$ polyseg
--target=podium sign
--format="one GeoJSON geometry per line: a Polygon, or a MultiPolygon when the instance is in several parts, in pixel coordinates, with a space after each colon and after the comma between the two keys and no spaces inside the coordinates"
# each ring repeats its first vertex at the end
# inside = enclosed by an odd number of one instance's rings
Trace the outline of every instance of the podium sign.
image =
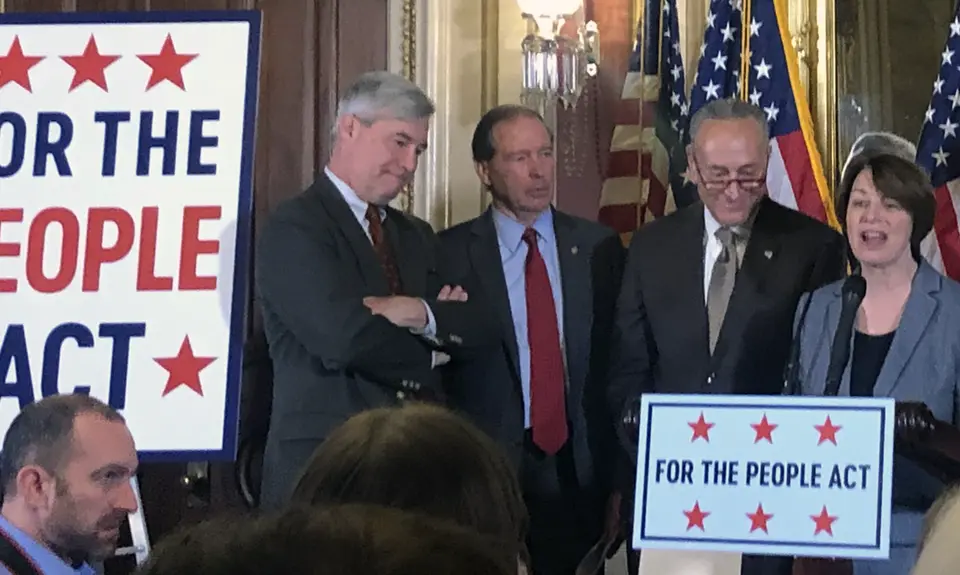
{"type": "Polygon", "coordinates": [[[636,493],[634,549],[676,549],[772,555],[881,559],[888,557],[892,482],[894,400],[881,398],[831,398],[821,397],[686,395],[647,394],[642,399],[636,493]]]}

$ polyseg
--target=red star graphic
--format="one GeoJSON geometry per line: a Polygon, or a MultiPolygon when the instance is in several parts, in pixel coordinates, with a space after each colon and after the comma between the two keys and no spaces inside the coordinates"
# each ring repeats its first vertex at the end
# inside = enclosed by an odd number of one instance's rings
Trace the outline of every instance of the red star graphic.
{"type": "Polygon", "coordinates": [[[198,357],[194,355],[188,336],[186,335],[176,356],[163,358],[153,358],[159,365],[169,372],[169,376],[161,396],[165,396],[175,389],[183,385],[187,386],[199,395],[203,396],[199,373],[214,361],[216,357],[198,357]]]}
{"type": "Polygon", "coordinates": [[[814,535],[825,532],[832,537],[833,536],[832,525],[839,517],[829,515],[826,506],[823,506],[819,515],[811,515],[810,517],[816,524],[814,535]]]}
{"type": "Polygon", "coordinates": [[[766,414],[764,414],[760,423],[750,425],[756,433],[755,440],[755,444],[759,442],[760,440],[765,439],[772,444],[772,432],[779,426],[776,424],[769,424],[766,414]]]}
{"type": "Polygon", "coordinates": [[[82,54],[78,56],[62,56],[61,58],[74,69],[74,76],[69,89],[71,91],[88,81],[100,87],[104,91],[108,91],[105,76],[105,69],[119,59],[119,55],[100,55],[94,36],[91,35],[82,54]]]}
{"type": "Polygon", "coordinates": [[[198,54],[185,54],[177,53],[173,44],[172,37],[168,34],[159,54],[153,55],[137,55],[141,60],[153,69],[145,90],[149,90],[164,80],[168,80],[182,90],[185,90],[182,74],[182,68],[196,58],[198,54]]]}
{"type": "Polygon", "coordinates": [[[826,441],[830,441],[835,445],[837,445],[836,434],[843,426],[835,426],[828,415],[826,418],[825,423],[821,425],[813,425],[820,435],[818,445],[822,444],[826,441]]]}
{"type": "Polygon", "coordinates": [[[702,438],[709,443],[709,431],[715,424],[706,422],[702,411],[697,422],[688,422],[688,424],[693,430],[693,434],[691,438],[691,442],[695,441],[699,438],[702,438]]]}
{"type": "Polygon", "coordinates": [[[762,504],[758,504],[757,510],[753,513],[746,513],[746,515],[751,521],[750,533],[758,529],[761,529],[768,534],[767,521],[773,517],[773,515],[765,513],[763,509],[762,504]]]}
{"type": "Polygon", "coordinates": [[[705,530],[703,520],[709,516],[711,512],[705,512],[700,509],[698,500],[690,511],[683,511],[683,513],[687,518],[688,522],[687,529],[688,531],[695,526],[700,528],[701,532],[705,530]]]}
{"type": "Polygon", "coordinates": [[[20,42],[19,36],[15,36],[6,56],[0,56],[0,88],[14,81],[29,92],[33,92],[29,77],[29,70],[34,66],[44,59],[44,57],[38,56],[25,56],[20,42]]]}

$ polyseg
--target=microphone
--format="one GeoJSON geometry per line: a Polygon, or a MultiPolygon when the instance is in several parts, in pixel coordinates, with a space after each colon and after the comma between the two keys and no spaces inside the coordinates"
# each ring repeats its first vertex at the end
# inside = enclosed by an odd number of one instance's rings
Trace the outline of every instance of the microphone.
{"type": "Polygon", "coordinates": [[[801,337],[803,326],[813,298],[813,291],[806,293],[807,298],[801,311],[789,350],[788,359],[784,372],[783,395],[800,395],[799,361],[800,357],[801,337]]]}
{"type": "Polygon", "coordinates": [[[805,279],[804,284],[808,296],[798,319],[789,350],[783,374],[784,379],[782,395],[801,395],[801,383],[799,375],[800,365],[800,354],[802,329],[805,324],[805,319],[813,299],[813,294],[821,285],[818,281],[824,269],[833,259],[830,255],[831,246],[824,246],[814,265],[805,279]]]}
{"type": "Polygon", "coordinates": [[[850,341],[858,309],[866,292],[866,282],[861,275],[852,275],[847,277],[842,286],[841,291],[842,306],[837,328],[833,339],[824,393],[825,396],[837,396],[844,371],[849,360],[850,350],[850,341]]]}

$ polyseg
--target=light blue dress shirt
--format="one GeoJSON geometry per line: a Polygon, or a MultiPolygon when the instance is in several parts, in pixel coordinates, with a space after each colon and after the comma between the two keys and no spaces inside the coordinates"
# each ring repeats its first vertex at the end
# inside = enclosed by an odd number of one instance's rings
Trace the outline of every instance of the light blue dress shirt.
{"type": "MultiPolygon", "coordinates": [[[[96,575],[96,571],[89,565],[85,563],[76,569],[72,567],[48,548],[41,544],[0,516],[0,528],[8,538],[14,542],[44,575],[96,575]]],[[[0,575],[11,575],[11,570],[0,561],[0,575]]]]}
{"type": "MultiPolygon", "coordinates": [[[[525,266],[528,248],[522,237],[526,226],[497,210],[492,210],[498,239],[501,258],[518,348],[518,356],[524,406],[524,421],[526,429],[530,427],[530,354],[526,302],[525,266]]],[[[554,226],[552,210],[546,210],[534,222],[532,226],[537,233],[537,244],[545,263],[553,294],[561,345],[563,350],[564,333],[563,318],[563,298],[558,251],[554,226]]]]}
{"type": "MultiPolygon", "coordinates": [[[[366,214],[369,204],[363,200],[341,179],[332,172],[329,168],[325,168],[325,174],[339,191],[343,197],[348,206],[367,236],[372,241],[369,230],[369,223],[366,218],[366,214]]],[[[436,341],[436,325],[433,313],[429,305],[424,300],[424,304],[427,314],[427,324],[423,329],[411,331],[432,341],[436,341]]],[[[380,211],[381,222],[386,218],[386,211],[381,206],[380,211]]]]}

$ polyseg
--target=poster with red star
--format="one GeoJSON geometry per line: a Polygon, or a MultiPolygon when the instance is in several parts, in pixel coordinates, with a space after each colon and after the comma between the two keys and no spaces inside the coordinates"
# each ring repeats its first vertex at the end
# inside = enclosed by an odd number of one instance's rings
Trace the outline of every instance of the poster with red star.
{"type": "Polygon", "coordinates": [[[0,14],[0,187],[4,200],[0,210],[0,292],[5,306],[0,355],[0,434],[25,405],[57,393],[85,392],[106,401],[125,416],[144,461],[231,459],[235,456],[242,354],[250,261],[253,163],[261,20],[259,11],[140,13],[0,14]]]}
{"type": "Polygon", "coordinates": [[[892,498],[894,399],[882,398],[646,394],[642,398],[635,507],[634,548],[775,555],[847,558],[888,558],[892,498]]]}

